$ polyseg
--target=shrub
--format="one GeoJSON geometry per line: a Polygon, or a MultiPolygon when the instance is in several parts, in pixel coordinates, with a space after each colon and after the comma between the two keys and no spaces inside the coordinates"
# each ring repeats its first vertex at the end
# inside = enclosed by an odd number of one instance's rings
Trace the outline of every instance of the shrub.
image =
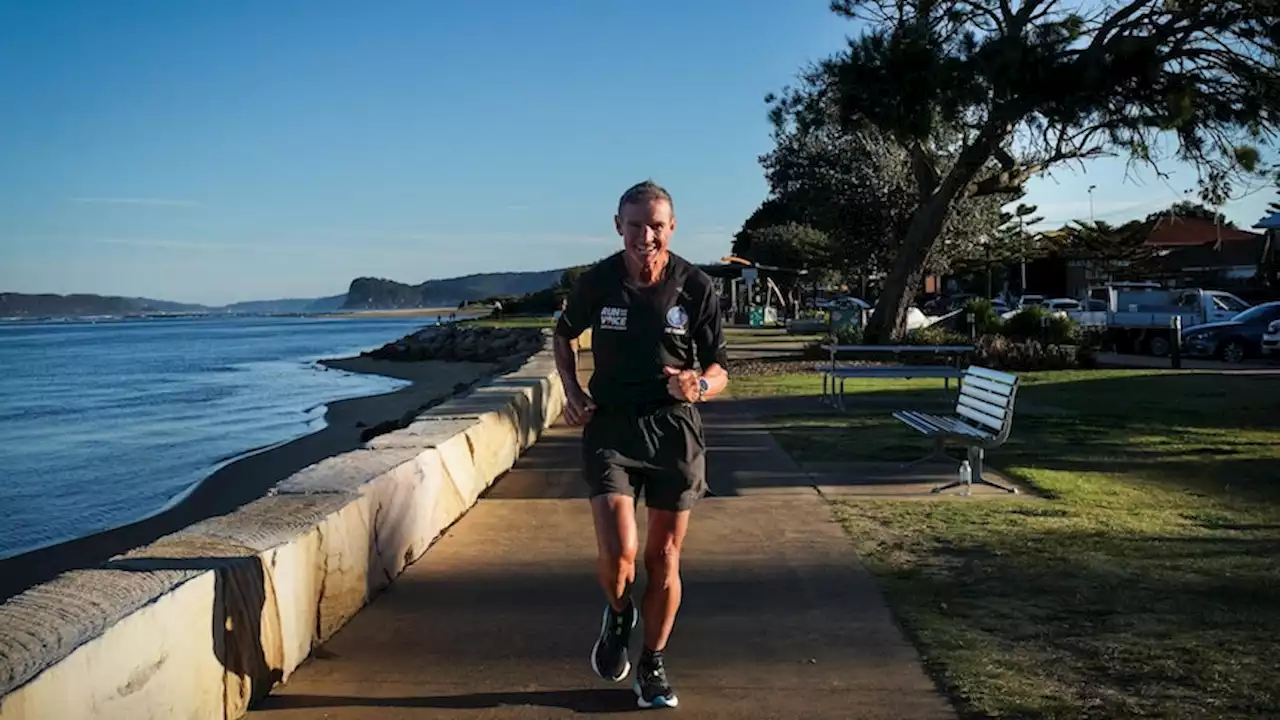
{"type": "Polygon", "coordinates": [[[967,302],[962,313],[963,327],[968,328],[967,315],[973,314],[976,331],[979,336],[999,333],[1003,331],[1004,321],[996,311],[991,301],[984,298],[978,298],[967,302]]]}
{"type": "Polygon", "coordinates": [[[912,345],[967,345],[971,344],[970,338],[963,334],[948,330],[938,325],[912,330],[905,335],[903,344],[912,345]]]}
{"type": "Polygon", "coordinates": [[[1036,340],[1016,341],[1002,335],[986,335],[979,339],[974,356],[974,363],[992,369],[1011,371],[1031,371],[1073,369],[1083,367],[1091,367],[1093,363],[1093,351],[1089,349],[1082,350],[1078,346],[1062,344],[1046,344],[1036,340]]]}
{"type": "Polygon", "coordinates": [[[567,291],[560,288],[552,287],[515,297],[517,296],[502,296],[485,299],[484,303],[491,303],[495,300],[500,300],[503,305],[503,311],[505,315],[535,314],[551,314],[558,308],[561,298],[567,295],[567,291]]]}
{"type": "Polygon", "coordinates": [[[1003,323],[1003,334],[1012,340],[1021,341],[1037,341],[1056,345],[1075,344],[1079,337],[1079,324],[1065,315],[1052,313],[1042,306],[1032,305],[1021,310],[1003,323]]]}
{"type": "Polygon", "coordinates": [[[860,325],[845,325],[839,327],[835,333],[835,337],[837,344],[844,345],[858,345],[863,343],[863,327],[860,325]]]}

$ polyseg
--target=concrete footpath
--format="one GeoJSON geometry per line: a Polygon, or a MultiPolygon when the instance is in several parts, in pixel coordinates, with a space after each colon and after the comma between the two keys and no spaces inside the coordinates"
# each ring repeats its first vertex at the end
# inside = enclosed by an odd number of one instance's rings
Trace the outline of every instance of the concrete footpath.
{"type": "MultiPolygon", "coordinates": [[[[432,549],[356,617],[249,717],[258,718],[554,718],[639,711],[629,682],[610,684],[593,675],[588,660],[604,604],[594,576],[595,542],[579,466],[578,429],[556,425],[432,549]]],[[[684,600],[668,650],[668,673],[682,703],[670,712],[698,718],[842,718],[912,720],[954,718],[954,712],[922,670],[917,654],[896,627],[870,575],[859,565],[849,543],[809,479],[757,424],[737,411],[731,398],[702,406],[708,430],[711,493],[695,511],[683,558],[684,600]]]]}

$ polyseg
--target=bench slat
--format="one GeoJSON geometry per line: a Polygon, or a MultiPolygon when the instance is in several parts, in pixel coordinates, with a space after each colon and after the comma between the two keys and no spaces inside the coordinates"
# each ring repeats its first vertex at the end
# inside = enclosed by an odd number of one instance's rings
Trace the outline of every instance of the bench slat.
{"type": "Polygon", "coordinates": [[[894,417],[922,433],[928,435],[943,433],[954,435],[982,438],[989,438],[993,434],[962,422],[957,418],[946,416],[938,416],[912,411],[900,411],[894,413],[894,417]]]}
{"type": "Polygon", "coordinates": [[[918,414],[912,411],[900,411],[894,413],[893,417],[897,419],[925,435],[931,435],[938,431],[936,427],[918,414]]]}
{"type": "Polygon", "coordinates": [[[1012,394],[1014,388],[1010,385],[1005,385],[987,380],[976,376],[967,371],[963,379],[963,385],[971,384],[975,387],[980,388],[999,395],[1008,396],[1012,394]]]}
{"type": "Polygon", "coordinates": [[[1003,419],[998,419],[963,405],[958,405],[956,409],[957,413],[988,427],[992,428],[993,431],[998,432],[1003,428],[1004,423],[1003,419]]]}
{"type": "Polygon", "coordinates": [[[935,418],[944,424],[947,431],[954,435],[968,436],[984,438],[991,436],[991,433],[966,423],[955,417],[946,416],[935,418]]]}
{"type": "Polygon", "coordinates": [[[947,422],[951,429],[951,434],[956,434],[956,436],[968,436],[986,439],[996,435],[988,430],[974,427],[968,423],[964,423],[958,418],[947,418],[947,422]]]}
{"type": "Polygon", "coordinates": [[[1012,386],[1018,381],[1015,375],[988,369],[977,365],[968,367],[967,372],[985,380],[1007,386],[1012,386]]]}
{"type": "Polygon", "coordinates": [[[932,435],[947,431],[939,422],[940,418],[923,413],[911,411],[905,411],[900,414],[895,414],[896,417],[926,435],[932,435]]]}
{"type": "Polygon", "coordinates": [[[976,411],[990,416],[1003,422],[1006,416],[1007,410],[1003,405],[996,405],[968,396],[962,394],[958,399],[958,405],[968,407],[976,411]]]}
{"type": "Polygon", "coordinates": [[[1006,395],[1002,395],[979,388],[968,382],[964,382],[961,387],[961,395],[972,397],[1002,408],[1007,408],[1009,404],[1009,397],[1006,395]]]}

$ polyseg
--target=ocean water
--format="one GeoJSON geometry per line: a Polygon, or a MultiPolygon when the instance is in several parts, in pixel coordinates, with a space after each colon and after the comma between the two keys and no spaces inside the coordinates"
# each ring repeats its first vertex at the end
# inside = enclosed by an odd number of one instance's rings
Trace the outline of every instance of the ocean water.
{"type": "Polygon", "coordinates": [[[163,510],[230,459],[262,447],[287,441],[324,427],[325,404],[341,399],[387,392],[408,384],[394,379],[329,370],[315,364],[318,359],[349,355],[376,348],[436,321],[429,318],[362,318],[234,317],[31,323],[0,321],[0,559],[132,522],[163,510]]]}

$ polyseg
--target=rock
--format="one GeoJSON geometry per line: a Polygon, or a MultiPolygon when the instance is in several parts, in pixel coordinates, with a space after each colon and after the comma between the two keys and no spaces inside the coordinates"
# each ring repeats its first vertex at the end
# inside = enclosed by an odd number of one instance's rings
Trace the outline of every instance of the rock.
{"type": "Polygon", "coordinates": [[[543,331],[538,328],[498,328],[449,325],[423,329],[375,350],[361,354],[372,358],[406,362],[434,360],[497,363],[510,359],[521,360],[543,348],[543,331]]]}

